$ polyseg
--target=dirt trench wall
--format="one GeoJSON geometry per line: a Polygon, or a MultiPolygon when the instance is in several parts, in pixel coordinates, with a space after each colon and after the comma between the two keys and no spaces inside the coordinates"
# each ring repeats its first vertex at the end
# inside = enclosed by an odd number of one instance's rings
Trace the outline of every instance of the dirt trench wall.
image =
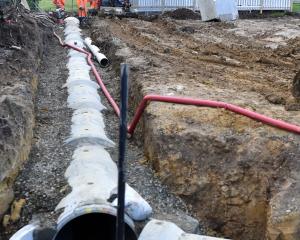
{"type": "MultiPolygon", "coordinates": [[[[235,239],[280,239],[280,235],[287,239],[299,239],[299,215],[299,187],[297,182],[299,167],[299,156],[300,152],[299,137],[266,127],[256,123],[251,120],[218,110],[204,109],[198,111],[192,108],[184,110],[181,108],[171,107],[172,116],[178,120],[175,122],[164,119],[157,120],[152,114],[146,116],[144,128],[145,140],[144,146],[148,157],[161,178],[177,194],[190,204],[200,219],[204,220],[210,229],[227,237],[235,239]],[[189,122],[198,123],[200,130],[189,126],[189,122]],[[246,124],[250,127],[243,129],[241,124],[246,124]],[[178,118],[177,112],[181,112],[182,117],[178,118]],[[234,127],[229,129],[228,124],[234,127]],[[288,226],[289,230],[284,229],[288,226]]],[[[152,112],[157,112],[162,106],[153,107],[152,112]]]]}
{"type": "MultiPolygon", "coordinates": [[[[299,227],[300,215],[299,189],[300,153],[300,139],[298,135],[283,131],[221,109],[214,109],[159,103],[150,103],[147,108],[139,125],[136,137],[142,132],[145,152],[150,164],[165,183],[188,203],[199,220],[207,225],[210,236],[215,234],[234,239],[264,239],[279,240],[283,239],[294,240],[300,239],[299,227]]],[[[172,54],[182,48],[182,54],[187,54],[190,50],[182,35],[175,32],[170,33],[167,26],[159,21],[153,23],[134,20],[122,21],[103,19],[95,24],[93,38],[100,43],[104,39],[113,42],[115,55],[131,65],[130,82],[130,109],[133,110],[145,94],[153,94],[192,96],[200,98],[227,101],[266,114],[272,117],[299,124],[299,112],[290,112],[278,103],[274,104],[265,98],[265,92],[274,92],[286,97],[290,94],[286,86],[290,84],[295,65],[280,65],[283,71],[279,70],[278,66],[271,63],[254,62],[246,56],[257,53],[269,54],[283,61],[290,59],[258,44],[253,40],[249,43],[244,39],[237,44],[227,45],[220,42],[214,43],[208,42],[214,47],[227,50],[233,48],[238,48],[231,53],[231,58],[238,58],[234,53],[253,45],[249,52],[242,61],[246,67],[222,65],[222,63],[202,60],[211,53],[198,54],[201,60],[197,61],[190,56],[173,58],[172,54]],[[235,78],[234,74],[224,73],[229,70],[244,76],[235,78]],[[268,71],[269,80],[265,84],[266,76],[264,71],[268,71]],[[279,77],[276,71],[287,73],[279,77]],[[278,91],[281,85],[285,86],[283,91],[278,91]],[[172,45],[172,41],[178,43],[180,38],[180,44],[172,45]],[[261,86],[255,90],[255,84],[261,86]],[[253,76],[248,78],[247,74],[253,76]]],[[[203,34],[194,43],[199,51],[207,50],[203,37],[212,29],[216,32],[216,36],[223,35],[226,30],[218,29],[219,25],[209,26],[205,23],[196,23],[200,26],[197,31],[203,34]]],[[[178,28],[194,23],[188,22],[172,22],[178,28]]],[[[235,41],[238,36],[233,36],[229,41],[235,41]]],[[[286,48],[294,49],[288,44],[286,48]]]]}
{"type": "Polygon", "coordinates": [[[46,50],[47,42],[50,35],[50,31],[41,26],[27,14],[21,11],[12,16],[12,23],[1,23],[0,28],[0,130],[0,219],[7,210],[14,197],[13,188],[13,184],[18,172],[28,157],[30,150],[33,136],[34,120],[34,97],[38,82],[38,68],[43,55],[46,50]]]}

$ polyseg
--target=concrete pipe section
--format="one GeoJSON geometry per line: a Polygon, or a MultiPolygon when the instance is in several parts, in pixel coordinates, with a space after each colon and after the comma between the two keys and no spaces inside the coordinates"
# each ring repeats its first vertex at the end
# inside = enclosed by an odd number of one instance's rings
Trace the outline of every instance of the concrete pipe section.
{"type": "MultiPolygon", "coordinates": [[[[112,160],[110,155],[105,148],[110,147],[114,147],[114,143],[105,135],[105,126],[101,112],[106,108],[101,104],[101,99],[98,93],[98,88],[90,78],[89,72],[91,68],[87,63],[85,55],[70,49],[69,52],[69,61],[67,65],[69,72],[69,76],[65,85],[68,89],[68,106],[74,110],[72,118],[71,135],[65,142],[76,147],[73,155],[71,164],[67,169],[65,175],[72,190],[59,204],[56,209],[64,209],[63,213],[60,217],[58,221],[57,233],[54,239],[115,239],[116,215],[116,199],[111,202],[110,200],[117,187],[118,172],[116,163],[112,160]]],[[[126,239],[137,239],[134,230],[134,225],[131,219],[138,220],[143,220],[149,217],[152,211],[151,207],[141,196],[128,186],[125,199],[127,206],[126,210],[127,214],[125,219],[126,225],[126,239]]],[[[80,48],[84,48],[84,42],[81,37],[81,32],[79,28],[79,21],[75,18],[66,18],[65,42],[76,46],[80,48]]],[[[102,67],[106,67],[109,62],[107,58],[99,52],[98,48],[90,43],[87,39],[85,43],[92,52],[102,67]]]]}
{"type": "MultiPolygon", "coordinates": [[[[100,239],[115,240],[116,224],[116,217],[117,213],[116,209],[108,205],[92,204],[77,208],[73,211],[65,214],[61,216],[58,223],[57,232],[53,240],[72,240],[95,239],[100,239]]],[[[127,216],[125,218],[125,225],[126,223],[125,232],[126,240],[135,240],[137,239],[136,235],[134,231],[134,224],[132,220],[127,216]]]]}
{"type": "MultiPolygon", "coordinates": [[[[86,54],[70,49],[68,54],[69,58],[67,66],[69,70],[69,76],[64,86],[68,91],[68,107],[74,110],[72,118],[71,135],[66,141],[67,144],[72,144],[75,148],[70,165],[65,172],[65,176],[72,191],[60,201],[55,210],[64,209],[58,220],[56,229],[40,227],[38,223],[25,226],[14,235],[10,240],[72,240],[95,239],[115,240],[116,226],[116,216],[118,171],[117,166],[106,149],[115,145],[105,134],[105,125],[102,114],[104,107],[98,94],[98,86],[89,76],[91,68],[87,63],[86,54]]],[[[127,184],[125,195],[125,240],[132,240],[212,240],[217,239],[209,237],[185,233],[173,223],[155,220],[150,221],[143,230],[138,239],[135,233],[133,220],[138,221],[149,219],[153,209],[136,191],[127,184]]],[[[79,26],[79,21],[75,18],[71,17],[66,19],[65,38],[66,43],[83,49],[84,45],[79,26]]],[[[87,41],[86,45],[92,50],[91,42],[87,41]]]]}
{"type": "MultiPolygon", "coordinates": [[[[75,147],[71,162],[65,173],[65,175],[72,190],[58,205],[56,210],[63,209],[63,212],[57,222],[57,226],[52,235],[47,238],[43,237],[43,240],[58,240],[107,239],[105,240],[115,239],[117,210],[116,209],[117,201],[116,194],[118,175],[117,165],[112,159],[106,148],[115,146],[114,142],[109,139],[105,133],[105,127],[102,112],[105,108],[101,103],[101,99],[98,93],[99,86],[90,77],[90,71],[91,67],[87,64],[86,55],[71,49],[68,54],[69,58],[67,65],[69,73],[66,83],[63,87],[66,87],[68,92],[68,107],[74,110],[72,118],[71,135],[65,142],[75,147]]],[[[125,231],[125,240],[136,240],[137,237],[135,233],[133,220],[145,220],[151,215],[152,209],[148,203],[132,188],[127,184],[125,196],[125,210],[126,214],[125,221],[126,226],[125,231]]],[[[66,24],[65,32],[65,42],[76,47],[81,48],[85,46],[79,26],[79,22],[76,18],[70,17],[65,20],[66,24]]],[[[32,224],[23,228],[10,239],[15,240],[24,240],[41,239],[36,238],[40,232],[38,224],[32,224]]],[[[103,54],[99,53],[100,50],[87,41],[87,45],[103,67],[107,66],[109,62],[103,54]]],[[[49,229],[51,235],[54,229],[49,229]]]]}
{"type": "Polygon", "coordinates": [[[173,223],[165,221],[155,220],[151,220],[145,227],[142,232],[139,238],[139,240],[226,240],[224,239],[218,238],[205,236],[201,235],[189,234],[186,233],[176,225],[173,223]]]}

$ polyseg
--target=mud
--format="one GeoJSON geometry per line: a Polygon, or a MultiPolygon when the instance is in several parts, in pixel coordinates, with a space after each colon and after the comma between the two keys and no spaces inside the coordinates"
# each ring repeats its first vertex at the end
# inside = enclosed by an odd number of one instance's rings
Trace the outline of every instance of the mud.
{"type": "MultiPolygon", "coordinates": [[[[136,137],[143,136],[145,151],[149,163],[172,191],[182,197],[192,208],[201,221],[205,222],[209,233],[237,239],[276,239],[279,235],[292,239],[298,239],[296,222],[290,225],[293,233],[284,232],[285,217],[279,213],[286,205],[276,199],[284,187],[281,183],[291,181],[297,168],[290,167],[298,163],[299,145],[299,137],[223,111],[158,103],[150,103],[138,130],[136,137]]],[[[236,104],[276,118],[299,124],[300,111],[286,111],[293,96],[291,89],[293,80],[299,68],[299,18],[283,17],[278,19],[240,20],[233,23],[190,21],[159,18],[151,22],[138,19],[102,19],[95,23],[93,38],[101,43],[102,35],[113,42],[116,58],[123,57],[131,66],[132,77],[130,88],[130,107],[132,111],[144,95],[151,94],[174,95],[224,101],[236,104]]],[[[299,192],[294,188],[291,195],[297,198],[299,192]]],[[[298,210],[291,210],[293,216],[299,216],[298,210]]],[[[299,202],[295,201],[293,209],[298,209],[299,202]]]]}

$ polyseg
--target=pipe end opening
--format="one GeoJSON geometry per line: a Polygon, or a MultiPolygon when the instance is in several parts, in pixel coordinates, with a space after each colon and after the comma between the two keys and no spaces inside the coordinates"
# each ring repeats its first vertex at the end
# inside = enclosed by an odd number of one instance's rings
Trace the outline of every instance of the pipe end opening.
{"type": "MultiPolygon", "coordinates": [[[[102,213],[90,213],[75,217],[68,222],[60,229],[56,235],[53,240],[97,240],[101,239],[110,240],[115,240],[116,234],[116,216],[108,214],[102,213]]],[[[129,225],[125,223],[125,240],[137,240],[137,237],[134,231],[129,225]]]]}
{"type": "Polygon", "coordinates": [[[100,66],[103,68],[105,68],[109,66],[110,64],[109,60],[107,58],[103,58],[100,62],[100,66]]]}

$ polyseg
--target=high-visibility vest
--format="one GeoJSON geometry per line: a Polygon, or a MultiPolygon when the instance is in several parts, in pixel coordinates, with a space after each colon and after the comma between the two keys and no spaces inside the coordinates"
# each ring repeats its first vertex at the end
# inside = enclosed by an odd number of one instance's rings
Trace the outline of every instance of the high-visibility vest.
{"type": "Polygon", "coordinates": [[[53,0],[53,4],[58,8],[60,8],[64,10],[65,6],[65,0],[53,0]]]}
{"type": "Polygon", "coordinates": [[[77,0],[78,12],[78,16],[81,17],[86,17],[87,15],[87,11],[86,6],[87,8],[86,4],[87,6],[87,0],[77,0]]]}
{"type": "Polygon", "coordinates": [[[99,1],[97,0],[90,0],[90,7],[93,9],[98,9],[99,7],[99,1]]]}

